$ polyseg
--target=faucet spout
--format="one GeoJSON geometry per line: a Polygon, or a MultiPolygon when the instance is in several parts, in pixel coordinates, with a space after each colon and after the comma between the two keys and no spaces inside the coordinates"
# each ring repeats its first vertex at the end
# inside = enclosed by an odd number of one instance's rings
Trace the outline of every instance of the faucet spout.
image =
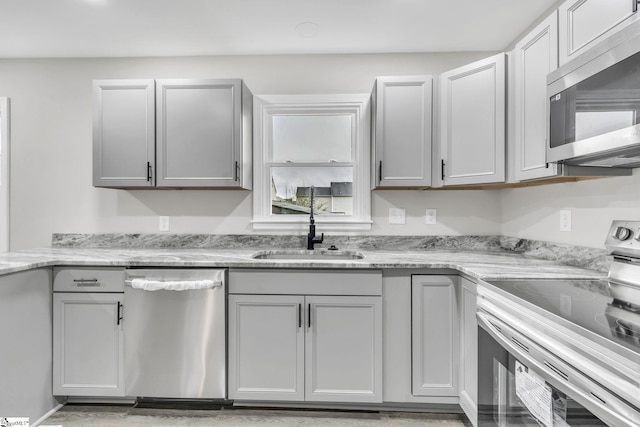
{"type": "Polygon", "coordinates": [[[307,236],[307,250],[314,250],[314,245],[323,243],[324,233],[322,233],[320,237],[316,236],[315,228],[314,211],[314,186],[310,186],[310,219],[309,232],[307,236]]]}

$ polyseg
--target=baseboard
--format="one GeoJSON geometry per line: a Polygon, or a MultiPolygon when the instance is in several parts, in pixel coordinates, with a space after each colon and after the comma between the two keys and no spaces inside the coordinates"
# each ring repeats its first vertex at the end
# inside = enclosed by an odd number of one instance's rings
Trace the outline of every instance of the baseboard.
{"type": "Polygon", "coordinates": [[[39,419],[32,423],[30,421],[30,426],[34,427],[38,426],[45,421],[52,415],[58,411],[63,407],[64,407],[66,403],[60,403],[55,407],[48,412],[39,419]]]}
{"type": "Polygon", "coordinates": [[[472,401],[472,400],[467,393],[462,392],[459,397],[459,403],[465,414],[469,419],[474,427],[478,426],[477,417],[477,407],[476,403],[472,401]]]}

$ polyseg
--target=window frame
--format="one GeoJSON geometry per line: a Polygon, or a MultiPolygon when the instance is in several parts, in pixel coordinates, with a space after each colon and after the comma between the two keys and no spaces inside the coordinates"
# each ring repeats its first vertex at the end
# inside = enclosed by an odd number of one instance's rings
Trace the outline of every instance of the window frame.
{"type": "Polygon", "coordinates": [[[321,231],[349,231],[370,230],[372,222],[371,218],[370,163],[370,133],[370,94],[348,94],[346,95],[274,95],[256,96],[254,100],[253,211],[252,225],[254,230],[305,230],[310,223],[307,215],[273,215],[271,209],[271,168],[284,165],[294,167],[342,167],[346,166],[353,167],[353,215],[314,215],[315,221],[321,231]],[[272,161],[272,117],[279,115],[304,115],[313,113],[325,115],[352,114],[352,155],[351,162],[330,162],[326,163],[308,162],[285,163],[272,161]]]}

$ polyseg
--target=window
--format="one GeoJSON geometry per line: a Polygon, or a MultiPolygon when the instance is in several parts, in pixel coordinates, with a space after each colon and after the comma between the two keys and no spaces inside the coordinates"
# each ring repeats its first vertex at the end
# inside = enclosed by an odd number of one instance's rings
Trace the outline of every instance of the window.
{"type": "Polygon", "coordinates": [[[310,210],[310,188],[314,186],[314,216],[320,231],[335,230],[365,230],[371,228],[370,200],[370,162],[369,95],[291,95],[258,97],[255,101],[254,182],[254,229],[304,229],[308,226],[310,210]]]}

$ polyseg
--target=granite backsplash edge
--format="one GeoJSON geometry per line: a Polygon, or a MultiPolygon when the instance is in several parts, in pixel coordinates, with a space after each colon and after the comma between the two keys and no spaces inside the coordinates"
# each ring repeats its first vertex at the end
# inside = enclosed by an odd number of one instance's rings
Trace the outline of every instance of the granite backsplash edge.
{"type": "MultiPolygon", "coordinates": [[[[498,252],[515,253],[530,257],[558,262],[566,265],[604,272],[608,271],[611,260],[604,249],[568,245],[503,236],[386,236],[368,235],[349,236],[343,235],[325,235],[324,248],[333,245],[341,249],[418,251],[425,250],[444,250],[498,252]]],[[[306,235],[252,235],[192,234],[145,234],[107,233],[101,234],[55,233],[52,236],[52,247],[63,248],[91,248],[166,249],[254,249],[258,250],[277,249],[306,248],[306,235]]]]}

